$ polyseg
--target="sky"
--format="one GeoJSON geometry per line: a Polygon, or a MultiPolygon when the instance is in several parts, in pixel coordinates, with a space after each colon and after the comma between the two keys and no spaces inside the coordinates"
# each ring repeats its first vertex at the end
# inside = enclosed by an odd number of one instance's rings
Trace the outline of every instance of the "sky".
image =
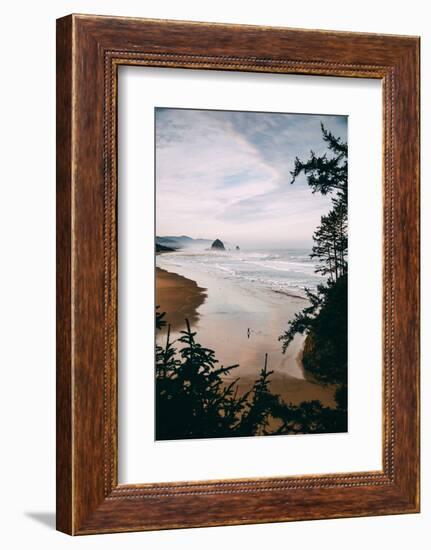
{"type": "Polygon", "coordinates": [[[156,234],[160,236],[175,235],[187,235],[194,238],[220,239],[228,244],[250,248],[309,247],[312,243],[312,235],[321,218],[330,209],[330,199],[311,192],[303,175],[291,186],[291,174],[296,156],[305,161],[309,158],[311,149],[318,155],[327,151],[323,141],[320,123],[343,140],[347,141],[347,116],[312,115],[237,111],[228,111],[155,108],[156,134],[156,234]]]}

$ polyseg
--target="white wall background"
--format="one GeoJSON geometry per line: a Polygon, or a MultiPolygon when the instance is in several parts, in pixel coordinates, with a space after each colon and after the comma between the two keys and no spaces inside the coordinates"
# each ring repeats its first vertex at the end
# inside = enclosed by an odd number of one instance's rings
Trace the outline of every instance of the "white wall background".
{"type": "Polygon", "coordinates": [[[304,549],[350,549],[384,546],[392,549],[427,548],[426,536],[431,522],[430,429],[431,396],[430,381],[431,339],[423,337],[422,356],[422,417],[423,435],[422,514],[417,515],[174,531],[71,538],[54,531],[55,365],[55,19],[70,12],[180,19],[422,35],[422,180],[423,304],[422,323],[424,336],[431,331],[431,295],[429,282],[431,278],[431,189],[429,185],[431,170],[426,153],[431,150],[431,35],[428,3],[420,0],[400,1],[396,0],[349,2],[336,0],[306,0],[291,2],[270,0],[253,4],[250,0],[206,2],[195,0],[164,0],[141,2],[137,0],[63,0],[36,2],[16,1],[3,4],[0,33],[2,60],[0,115],[1,166],[0,231],[1,262],[0,273],[0,347],[1,357],[0,408],[1,430],[0,540],[4,548],[29,548],[60,549],[73,546],[78,548],[188,548],[229,548],[238,543],[250,549],[265,547],[300,547],[304,549]]]}

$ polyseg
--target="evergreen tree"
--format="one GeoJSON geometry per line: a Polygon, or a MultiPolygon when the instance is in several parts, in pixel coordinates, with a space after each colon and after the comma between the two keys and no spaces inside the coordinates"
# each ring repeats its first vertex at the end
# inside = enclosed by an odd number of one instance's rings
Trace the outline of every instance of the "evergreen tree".
{"type": "MultiPolygon", "coordinates": [[[[271,393],[267,354],[259,377],[249,391],[238,397],[238,379],[229,382],[232,372],[239,365],[219,366],[214,351],[200,345],[188,322],[178,341],[172,342],[168,325],[165,346],[156,345],[156,439],[176,439],[305,433],[322,433],[347,431],[347,282],[348,262],[347,217],[347,144],[322,127],[322,135],[330,154],[318,157],[312,152],[309,160],[303,163],[296,157],[292,178],[292,184],[300,174],[304,174],[312,191],[331,196],[332,210],[321,221],[313,236],[314,244],[311,256],[317,260],[316,271],[328,277],[326,284],[319,285],[316,292],[306,291],[310,304],[290,322],[287,330],[281,337],[284,353],[297,332],[307,334],[302,358],[304,366],[320,383],[337,385],[335,396],[337,409],[326,407],[318,401],[303,402],[298,405],[286,403],[277,395],[271,393]]],[[[156,308],[156,326],[159,331],[166,326],[164,315],[156,308]]]]}
{"type": "Polygon", "coordinates": [[[311,187],[313,193],[318,192],[323,195],[332,194],[335,192],[334,201],[341,200],[347,204],[348,159],[348,148],[347,143],[341,141],[341,138],[336,138],[330,131],[326,130],[321,122],[321,127],[323,140],[327,145],[329,151],[333,153],[329,159],[327,153],[317,158],[313,151],[310,152],[310,160],[303,162],[296,156],[294,169],[291,173],[292,177],[292,183],[294,183],[297,177],[302,173],[306,176],[308,185],[311,187]]]}
{"type": "Polygon", "coordinates": [[[321,224],[314,233],[313,238],[315,243],[312,249],[311,257],[316,258],[320,265],[316,266],[316,272],[329,276],[330,281],[334,282],[347,273],[347,206],[341,202],[336,204],[332,210],[326,215],[321,217],[321,224]]]}
{"type": "MultiPolygon", "coordinates": [[[[188,322],[187,327],[177,342],[171,342],[169,325],[167,329],[165,346],[156,345],[156,436],[157,440],[291,434],[300,433],[323,433],[345,431],[345,417],[337,410],[325,407],[318,401],[304,402],[299,405],[286,404],[278,395],[271,392],[269,387],[272,371],[268,371],[268,356],[265,355],[264,365],[258,378],[250,390],[238,397],[238,379],[228,382],[225,377],[238,366],[219,367],[213,351],[203,347],[197,342],[188,322]]],[[[156,326],[159,331],[165,326],[164,314],[156,311],[156,326]]]]}
{"type": "Polygon", "coordinates": [[[333,208],[326,216],[322,216],[320,225],[313,235],[314,244],[311,257],[316,259],[320,264],[315,271],[329,276],[330,281],[335,281],[347,272],[347,257],[348,249],[347,226],[347,210],[348,190],[347,186],[348,174],[348,148],[346,143],[337,138],[321,124],[322,134],[323,139],[332,155],[329,159],[327,154],[317,157],[312,150],[309,159],[303,163],[296,156],[294,169],[291,173],[293,185],[299,175],[304,174],[308,184],[311,188],[313,193],[319,192],[323,195],[330,195],[333,208]]]}
{"type": "Polygon", "coordinates": [[[279,396],[271,393],[269,389],[269,380],[273,371],[267,371],[268,355],[265,353],[265,361],[258,380],[255,383],[251,392],[251,399],[247,401],[245,410],[242,415],[240,424],[237,429],[237,435],[267,435],[269,427],[269,420],[272,415],[274,408],[279,402],[279,396]]]}
{"type": "MultiPolygon", "coordinates": [[[[213,351],[200,345],[195,339],[196,333],[192,331],[189,323],[186,319],[186,330],[182,331],[178,343],[180,347],[176,347],[170,339],[170,327],[168,326],[165,346],[156,345],[156,439],[182,439],[193,438],[226,437],[238,435],[247,435],[264,434],[271,410],[269,404],[278,398],[269,393],[268,380],[271,373],[267,371],[267,361],[252,389],[238,398],[238,378],[228,383],[226,378],[238,365],[224,367],[219,365],[213,351]]],[[[156,325],[159,330],[164,326],[163,314],[156,312],[156,325]]]]}
{"type": "MultiPolygon", "coordinates": [[[[312,191],[331,196],[332,208],[329,213],[321,218],[321,222],[313,236],[314,243],[311,256],[318,261],[315,271],[328,277],[326,284],[318,285],[316,292],[306,291],[310,304],[294,317],[281,339],[284,353],[297,333],[305,334],[306,338],[303,353],[303,364],[306,371],[311,373],[317,380],[326,384],[336,384],[338,388],[335,396],[339,412],[346,420],[337,419],[338,425],[346,424],[347,418],[347,296],[348,256],[347,205],[348,145],[321,126],[323,139],[331,155],[325,154],[318,157],[311,151],[309,160],[303,162],[296,158],[292,173],[292,184],[300,174],[304,174],[312,191]]],[[[314,406],[311,410],[318,410],[314,406]]]]}

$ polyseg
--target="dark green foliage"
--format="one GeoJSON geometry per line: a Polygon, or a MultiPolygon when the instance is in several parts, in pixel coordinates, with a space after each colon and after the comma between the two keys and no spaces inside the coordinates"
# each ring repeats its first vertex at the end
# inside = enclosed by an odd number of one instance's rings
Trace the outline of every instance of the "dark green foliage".
{"type": "Polygon", "coordinates": [[[234,393],[235,380],[227,385],[223,383],[225,377],[238,366],[219,367],[213,351],[203,347],[195,341],[195,335],[187,321],[187,328],[179,339],[180,347],[178,353],[170,339],[169,326],[165,347],[156,346],[156,439],[179,439],[229,436],[238,427],[240,420],[239,414],[244,410],[247,396],[238,399],[234,393]]]}
{"type": "Polygon", "coordinates": [[[156,306],[155,319],[156,329],[160,330],[161,329],[165,326],[166,326],[166,323],[164,319],[165,315],[165,312],[159,312],[160,306],[156,306]]]}
{"type": "MultiPolygon", "coordinates": [[[[306,291],[310,304],[293,319],[285,333],[280,338],[285,352],[296,333],[307,334],[303,354],[303,366],[318,382],[337,385],[335,396],[337,409],[325,407],[318,401],[303,402],[299,405],[286,404],[278,395],[272,394],[269,387],[271,372],[267,370],[268,359],[267,355],[259,377],[249,392],[238,397],[238,379],[228,382],[229,376],[239,365],[219,366],[213,351],[198,344],[189,324],[177,342],[171,342],[169,326],[165,346],[156,345],[156,439],[177,439],[290,434],[343,432],[347,430],[347,269],[347,145],[327,131],[322,124],[322,134],[331,155],[318,157],[313,152],[306,163],[296,158],[292,182],[303,172],[312,191],[331,196],[332,208],[328,215],[322,216],[320,225],[315,231],[312,255],[318,262],[316,271],[328,276],[326,285],[320,285],[315,293],[306,291]]],[[[165,326],[164,314],[156,310],[156,325],[159,330],[165,326]]]]}
{"type": "Polygon", "coordinates": [[[330,158],[325,154],[321,157],[317,157],[311,152],[309,161],[303,162],[296,158],[292,182],[302,173],[306,176],[307,182],[313,193],[318,192],[324,195],[331,194],[332,209],[326,216],[322,216],[320,225],[313,235],[314,244],[311,256],[319,261],[316,271],[328,276],[326,284],[319,285],[315,294],[307,289],[307,296],[311,304],[294,317],[285,333],[280,337],[284,352],[297,333],[307,334],[303,354],[303,366],[319,382],[338,385],[335,397],[337,404],[337,411],[347,419],[347,323],[348,271],[347,196],[348,146],[322,126],[323,138],[332,154],[330,158]]]}
{"type": "Polygon", "coordinates": [[[297,406],[291,404],[287,405],[281,401],[278,408],[272,413],[282,420],[282,425],[270,435],[317,433],[338,433],[347,431],[347,417],[346,410],[339,407],[335,409],[323,406],[319,400],[312,400],[314,401],[304,402],[297,406]]]}
{"type": "Polygon", "coordinates": [[[273,371],[268,372],[267,367],[268,358],[266,353],[264,366],[260,373],[260,377],[255,383],[251,392],[251,400],[246,402],[246,406],[241,418],[236,435],[267,435],[269,427],[269,419],[279,402],[279,397],[271,393],[269,389],[269,379],[273,371]]]}
{"type": "Polygon", "coordinates": [[[347,257],[348,249],[347,226],[347,203],[348,195],[347,182],[348,174],[348,146],[321,125],[323,138],[332,154],[329,159],[326,154],[317,158],[312,150],[309,160],[305,162],[295,159],[295,167],[291,173],[293,184],[300,173],[304,174],[313,193],[319,192],[323,195],[331,195],[333,208],[326,216],[322,216],[320,225],[313,235],[314,244],[311,257],[316,258],[320,265],[316,269],[316,271],[329,276],[329,281],[336,281],[347,272],[347,257]]]}
{"type": "Polygon", "coordinates": [[[296,156],[294,169],[291,173],[293,183],[298,176],[302,173],[306,176],[308,185],[312,188],[312,193],[319,192],[324,195],[335,191],[337,195],[344,196],[347,202],[347,193],[348,161],[347,163],[348,150],[347,143],[343,143],[340,138],[337,138],[321,124],[323,139],[332,153],[332,155],[329,159],[326,154],[320,157],[316,157],[313,151],[311,151],[309,160],[305,162],[300,161],[296,156]]]}
{"type": "Polygon", "coordinates": [[[319,285],[316,295],[308,291],[308,296],[311,304],[298,313],[290,323],[288,329],[280,338],[283,343],[283,351],[285,351],[297,332],[307,334],[302,360],[304,368],[313,375],[317,381],[329,384],[347,384],[347,273],[334,282],[330,282],[326,285],[319,285]]]}
{"type": "MultiPolygon", "coordinates": [[[[302,433],[321,433],[345,431],[346,417],[340,412],[323,406],[317,401],[301,403],[297,406],[284,403],[278,395],[271,393],[269,386],[271,371],[268,371],[268,357],[265,356],[264,366],[252,388],[242,396],[238,396],[238,379],[227,383],[226,377],[239,365],[225,367],[219,366],[212,350],[202,347],[195,339],[196,334],[192,331],[187,321],[187,327],[177,342],[170,342],[170,328],[168,327],[165,346],[156,345],[156,436],[157,440],[291,434],[302,433]]],[[[163,313],[156,310],[156,325],[159,330],[165,326],[163,313]]]]}
{"type": "Polygon", "coordinates": [[[319,264],[316,268],[316,272],[320,272],[323,275],[328,275],[331,282],[337,281],[341,277],[347,273],[347,250],[348,246],[347,227],[347,206],[343,201],[337,203],[331,211],[325,216],[321,216],[321,224],[314,233],[313,238],[315,243],[313,247],[311,257],[317,259],[319,264]]]}

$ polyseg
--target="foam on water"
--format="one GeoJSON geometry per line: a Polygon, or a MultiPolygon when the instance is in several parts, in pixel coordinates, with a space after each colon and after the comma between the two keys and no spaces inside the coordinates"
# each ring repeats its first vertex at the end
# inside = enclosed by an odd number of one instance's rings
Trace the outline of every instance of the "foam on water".
{"type": "Polygon", "coordinates": [[[202,272],[207,274],[232,280],[239,284],[249,284],[258,285],[266,289],[281,292],[291,292],[303,296],[305,287],[314,290],[319,283],[323,282],[322,276],[315,273],[316,262],[309,255],[311,251],[304,249],[294,249],[222,251],[187,249],[177,251],[157,256],[156,264],[162,268],[174,271],[178,268],[183,272],[188,270],[202,272]]]}

